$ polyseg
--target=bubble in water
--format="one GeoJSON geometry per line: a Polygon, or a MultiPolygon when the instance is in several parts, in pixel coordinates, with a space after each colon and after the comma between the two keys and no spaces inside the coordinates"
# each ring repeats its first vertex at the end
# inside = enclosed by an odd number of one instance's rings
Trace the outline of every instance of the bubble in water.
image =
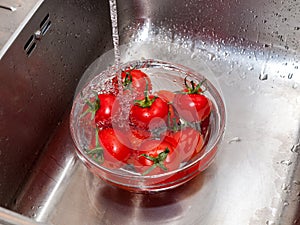
{"type": "Polygon", "coordinates": [[[252,66],[251,66],[247,68],[249,69],[247,70],[251,71],[255,68],[252,66]]]}

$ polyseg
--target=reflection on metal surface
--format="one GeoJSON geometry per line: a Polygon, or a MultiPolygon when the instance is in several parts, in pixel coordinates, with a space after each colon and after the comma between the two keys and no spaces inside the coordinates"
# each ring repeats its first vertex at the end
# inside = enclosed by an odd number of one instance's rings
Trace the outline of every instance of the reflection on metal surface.
{"type": "Polygon", "coordinates": [[[35,222],[35,221],[23,216],[9,210],[2,208],[0,208],[0,224],[5,225],[47,225],[43,223],[35,222]]]}
{"type": "MultiPolygon", "coordinates": [[[[54,131],[71,102],[77,83],[85,68],[94,59],[95,55],[107,48],[112,48],[107,42],[111,36],[103,32],[109,29],[109,20],[100,20],[100,15],[105,15],[105,7],[102,3],[97,1],[84,4],[82,8],[80,2],[76,1],[50,1],[45,4],[41,4],[38,11],[33,14],[28,13],[28,18],[24,22],[25,29],[17,34],[12,45],[0,61],[0,74],[1,78],[0,89],[0,95],[6,97],[0,99],[0,139],[1,159],[0,166],[2,173],[0,177],[0,206],[11,207],[15,202],[16,195],[24,193],[28,184],[34,175],[33,168],[39,158],[46,149],[51,137],[55,136],[54,131]],[[30,58],[24,52],[24,45],[35,30],[42,27],[43,32],[50,19],[53,24],[36,48],[30,58]],[[76,24],[80,24],[94,33],[87,34],[76,24]],[[84,22],[78,15],[82,15],[89,12],[84,22]],[[102,21],[98,23],[91,23],[96,20],[102,21]],[[82,37],[77,35],[82,32],[82,37]]],[[[34,186],[38,197],[54,187],[47,176],[51,171],[62,170],[61,166],[56,169],[57,163],[51,157],[48,162],[51,170],[46,173],[39,172],[40,177],[39,184],[34,186]],[[46,191],[42,188],[44,184],[51,184],[46,191]]],[[[64,145],[61,156],[69,154],[64,145]]],[[[4,21],[0,13],[0,24],[4,21]]],[[[38,8],[32,7],[33,12],[38,8]]],[[[34,38],[29,41],[35,42],[34,38]]],[[[28,194],[27,199],[31,201],[28,194]]],[[[30,216],[34,215],[33,211],[30,216]]]]}
{"type": "MultiPolygon", "coordinates": [[[[12,187],[19,187],[20,193],[12,209],[28,217],[57,225],[72,224],[131,224],[248,225],[278,224],[289,225],[299,224],[300,188],[299,160],[300,100],[300,58],[299,5],[297,1],[245,0],[229,1],[167,0],[138,1],[118,0],[121,43],[121,56],[123,61],[144,58],[155,58],[182,64],[208,76],[218,84],[224,96],[228,118],[225,137],[216,160],[208,170],[185,185],[171,191],[147,195],[130,193],[112,187],[95,178],[78,161],[70,162],[74,154],[66,119],[57,130],[51,129],[51,138],[43,150],[37,149],[36,145],[46,134],[49,127],[59,120],[63,112],[69,110],[67,106],[80,76],[93,61],[100,71],[113,63],[113,51],[105,52],[111,47],[108,1],[46,1],[31,20],[28,27],[11,41],[7,53],[0,62],[1,79],[0,94],[7,97],[0,100],[3,109],[0,113],[1,121],[6,129],[0,131],[5,134],[0,140],[2,161],[0,165],[4,172],[0,188],[2,203],[13,200],[12,187]],[[30,58],[18,55],[19,51],[48,12],[55,24],[35,53],[30,58]],[[16,178],[25,178],[24,167],[34,166],[23,187],[16,178]],[[37,151],[41,156],[36,164],[32,158],[37,151]],[[267,79],[260,79],[260,74],[267,75],[267,79]],[[11,154],[19,150],[18,154],[11,154]]],[[[87,72],[97,74],[98,70],[87,72]]]]}

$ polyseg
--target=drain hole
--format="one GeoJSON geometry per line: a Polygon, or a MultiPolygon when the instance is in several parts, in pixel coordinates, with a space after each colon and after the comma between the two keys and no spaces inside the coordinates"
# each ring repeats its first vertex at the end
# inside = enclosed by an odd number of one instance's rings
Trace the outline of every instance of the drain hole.
{"type": "Polygon", "coordinates": [[[49,12],[41,22],[40,24],[40,28],[43,29],[43,28],[48,21],[50,16],[49,14],[49,12]]]}
{"type": "Polygon", "coordinates": [[[44,36],[46,32],[47,32],[51,25],[51,21],[49,21],[41,28],[41,32],[44,36]]]}
{"type": "Polygon", "coordinates": [[[31,46],[34,41],[34,35],[31,35],[30,37],[24,46],[24,50],[27,51],[30,46],[31,46]]]}
{"type": "Polygon", "coordinates": [[[27,56],[29,57],[32,53],[33,51],[36,47],[36,43],[35,42],[33,43],[32,44],[30,47],[26,52],[27,56]]]}
{"type": "Polygon", "coordinates": [[[51,25],[50,17],[49,12],[45,17],[40,24],[40,30],[43,36],[44,34],[45,36],[46,31],[47,32],[51,25]]]}
{"type": "Polygon", "coordinates": [[[51,25],[50,17],[49,13],[48,13],[41,22],[40,25],[39,29],[32,35],[30,37],[27,41],[24,46],[24,49],[28,57],[30,56],[36,47],[37,46],[37,42],[41,40],[42,36],[44,36],[46,32],[47,32],[51,25]]]}

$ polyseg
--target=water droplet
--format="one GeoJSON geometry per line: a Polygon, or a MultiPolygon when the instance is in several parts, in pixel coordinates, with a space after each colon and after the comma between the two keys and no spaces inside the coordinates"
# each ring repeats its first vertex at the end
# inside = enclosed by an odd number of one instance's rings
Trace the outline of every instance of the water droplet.
{"type": "Polygon", "coordinates": [[[228,52],[224,52],[224,56],[226,57],[230,55],[228,52]]]}
{"type": "Polygon", "coordinates": [[[294,83],[292,87],[293,89],[297,89],[298,85],[297,83],[294,83]]]}
{"type": "Polygon", "coordinates": [[[259,79],[263,81],[268,79],[268,74],[264,73],[262,73],[259,75],[259,79]]]}
{"type": "Polygon", "coordinates": [[[286,184],[282,185],[282,190],[287,193],[290,192],[290,185],[284,185],[286,184]]]}
{"type": "Polygon", "coordinates": [[[291,160],[283,160],[279,162],[283,165],[290,166],[292,164],[291,160]]]}
{"type": "Polygon", "coordinates": [[[283,204],[284,207],[289,205],[289,204],[286,200],[283,204]]]}
{"type": "Polygon", "coordinates": [[[293,73],[289,73],[288,75],[288,79],[292,79],[293,75],[293,73]]]}
{"type": "Polygon", "coordinates": [[[297,144],[292,146],[291,151],[295,153],[299,153],[300,149],[300,143],[297,144]]]}
{"type": "Polygon", "coordinates": [[[212,53],[208,53],[208,56],[209,60],[214,60],[215,56],[216,55],[212,53]]]}
{"type": "Polygon", "coordinates": [[[247,68],[249,69],[247,70],[251,71],[255,68],[252,66],[251,66],[247,68]]]}
{"type": "Polygon", "coordinates": [[[266,223],[266,225],[275,225],[275,222],[270,220],[267,220],[266,223]]]}
{"type": "Polygon", "coordinates": [[[242,73],[239,75],[241,79],[245,79],[246,77],[245,71],[244,73],[242,73]]]}
{"type": "Polygon", "coordinates": [[[300,185],[300,180],[295,180],[294,179],[293,184],[298,185],[300,185]]]}
{"type": "Polygon", "coordinates": [[[195,59],[197,55],[194,51],[191,56],[191,59],[195,59]]]}
{"type": "Polygon", "coordinates": [[[235,137],[228,141],[229,144],[236,142],[240,142],[241,140],[241,138],[239,137],[235,137]]]}

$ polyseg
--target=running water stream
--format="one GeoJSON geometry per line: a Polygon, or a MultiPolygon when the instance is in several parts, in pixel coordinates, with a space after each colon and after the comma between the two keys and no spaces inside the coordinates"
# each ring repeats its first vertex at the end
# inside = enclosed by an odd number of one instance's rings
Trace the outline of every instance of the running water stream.
{"type": "Polygon", "coordinates": [[[110,11],[112,30],[112,36],[114,49],[115,65],[118,67],[120,63],[120,55],[119,42],[118,25],[117,8],[116,0],[109,0],[110,7],[110,11]]]}

